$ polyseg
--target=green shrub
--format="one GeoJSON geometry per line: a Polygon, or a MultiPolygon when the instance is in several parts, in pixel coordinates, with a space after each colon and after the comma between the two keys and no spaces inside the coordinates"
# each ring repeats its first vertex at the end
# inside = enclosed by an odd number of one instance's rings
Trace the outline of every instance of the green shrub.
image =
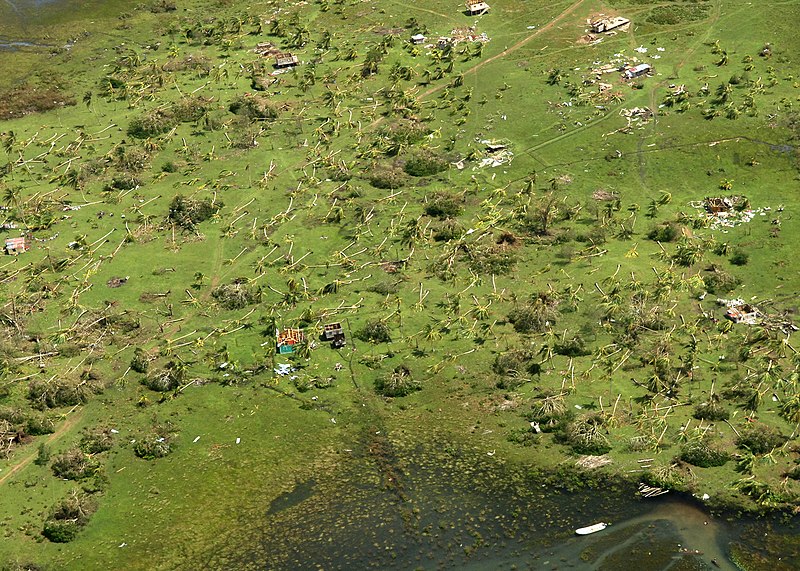
{"type": "Polygon", "coordinates": [[[224,205],[220,202],[215,202],[211,198],[199,199],[176,195],[171,202],[168,213],[168,217],[170,221],[187,230],[194,230],[195,226],[200,223],[209,219],[217,213],[224,205]]]}
{"type": "Polygon", "coordinates": [[[441,219],[454,218],[458,216],[463,212],[463,208],[461,200],[457,197],[448,193],[438,193],[431,198],[425,206],[425,213],[429,216],[441,219]]]}
{"type": "Polygon", "coordinates": [[[717,450],[702,442],[689,443],[681,449],[680,459],[692,465],[705,468],[722,466],[730,459],[729,455],[723,451],[717,450]]]}
{"type": "Polygon", "coordinates": [[[706,288],[709,293],[722,294],[728,293],[734,290],[741,282],[741,280],[715,264],[708,268],[702,277],[706,288]]]}
{"type": "Polygon", "coordinates": [[[355,335],[357,339],[372,343],[387,343],[391,341],[390,329],[386,323],[380,320],[367,322],[363,328],[357,331],[355,335]]]}
{"type": "Polygon", "coordinates": [[[148,370],[149,366],[149,360],[146,353],[143,349],[137,347],[134,351],[134,354],[129,365],[132,370],[138,373],[142,374],[146,374],[148,370]]]}
{"type": "Polygon", "coordinates": [[[229,106],[229,111],[240,116],[244,117],[250,121],[276,119],[279,115],[277,106],[266,98],[258,95],[242,95],[234,99],[229,106]]]}
{"type": "Polygon", "coordinates": [[[407,174],[418,177],[431,176],[448,169],[449,162],[443,158],[436,155],[431,152],[419,152],[407,160],[404,166],[404,170],[407,174]]]}
{"type": "Polygon", "coordinates": [[[563,339],[555,343],[553,349],[556,353],[563,356],[574,357],[583,356],[591,354],[591,350],[587,348],[585,341],[579,334],[571,339],[563,339]]]}
{"type": "Polygon", "coordinates": [[[94,459],[77,448],[69,451],[56,457],[51,464],[51,468],[55,476],[63,479],[72,480],[80,480],[88,478],[97,472],[101,465],[94,459]]]}
{"type": "Polygon", "coordinates": [[[738,447],[748,449],[754,454],[766,454],[775,448],[783,445],[787,439],[780,431],[773,427],[765,424],[758,423],[756,424],[751,424],[741,431],[736,443],[738,447]]]}
{"type": "Polygon", "coordinates": [[[88,431],[83,435],[79,443],[79,447],[84,453],[92,455],[104,452],[112,448],[113,444],[113,435],[109,428],[97,428],[88,431]]]}
{"type": "Polygon", "coordinates": [[[159,392],[167,392],[172,391],[178,388],[185,378],[185,369],[183,365],[174,361],[170,361],[164,368],[153,372],[142,380],[142,384],[151,390],[159,392]]]}
{"type": "Polygon", "coordinates": [[[371,185],[376,188],[393,190],[402,187],[406,183],[407,175],[401,169],[390,166],[376,166],[370,173],[368,179],[371,185]]]}
{"type": "Polygon", "coordinates": [[[35,414],[35,413],[28,417],[25,423],[25,432],[32,436],[36,436],[50,434],[55,431],[55,426],[53,421],[49,418],[41,414],[35,414]]]}
{"type": "Polygon", "coordinates": [[[134,454],[138,457],[147,460],[151,460],[164,457],[173,452],[172,447],[168,437],[157,434],[152,434],[137,440],[134,446],[134,454]]]}
{"type": "Polygon", "coordinates": [[[679,227],[675,224],[671,223],[663,223],[658,225],[647,234],[647,238],[654,241],[665,243],[674,241],[679,237],[680,233],[679,227]]]}
{"type": "Polygon", "coordinates": [[[260,303],[262,295],[261,287],[257,285],[249,285],[249,280],[246,278],[239,278],[228,284],[224,284],[217,287],[211,291],[211,296],[225,309],[231,310],[244,308],[249,305],[260,303]]]}
{"type": "Polygon", "coordinates": [[[514,309],[509,314],[508,319],[518,333],[531,333],[544,331],[548,326],[552,326],[555,322],[559,315],[557,306],[558,302],[547,294],[543,293],[536,297],[533,302],[514,309]]]}
{"type": "Polygon", "coordinates": [[[53,543],[66,543],[73,540],[79,532],[87,523],[97,508],[97,504],[92,496],[73,490],[69,496],[53,508],[50,516],[44,524],[42,535],[53,543]]]}
{"type": "Polygon", "coordinates": [[[729,411],[717,402],[715,400],[698,404],[695,408],[693,414],[694,418],[699,420],[716,421],[724,421],[729,419],[730,415],[729,411]]]}
{"type": "Polygon", "coordinates": [[[386,397],[402,397],[421,389],[421,383],[413,379],[410,370],[404,365],[400,365],[393,370],[390,374],[379,377],[375,380],[375,388],[378,393],[386,397]]]}
{"type": "Polygon", "coordinates": [[[749,255],[744,251],[740,249],[736,249],[732,254],[729,260],[731,264],[738,266],[746,265],[749,261],[749,255]]]}
{"type": "Polygon", "coordinates": [[[45,522],[42,533],[45,538],[54,543],[67,543],[76,538],[81,528],[74,521],[59,521],[49,520],[45,522]]]}

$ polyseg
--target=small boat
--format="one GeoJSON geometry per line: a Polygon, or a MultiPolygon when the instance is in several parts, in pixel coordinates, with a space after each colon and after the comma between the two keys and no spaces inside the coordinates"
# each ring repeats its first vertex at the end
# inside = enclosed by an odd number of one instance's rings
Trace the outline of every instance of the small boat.
{"type": "Polygon", "coordinates": [[[588,535],[602,530],[606,528],[610,524],[602,522],[589,526],[577,529],[575,533],[578,535],[588,535]]]}

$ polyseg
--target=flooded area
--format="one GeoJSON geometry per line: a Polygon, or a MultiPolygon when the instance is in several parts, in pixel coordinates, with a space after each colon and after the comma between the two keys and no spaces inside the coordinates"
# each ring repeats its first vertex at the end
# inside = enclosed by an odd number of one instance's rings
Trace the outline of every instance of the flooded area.
{"type": "MultiPolygon", "coordinates": [[[[331,477],[319,477],[313,482],[299,482],[259,512],[242,517],[257,523],[224,539],[204,561],[216,568],[230,566],[240,569],[341,569],[430,570],[459,569],[475,571],[531,569],[605,571],[629,568],[634,561],[639,571],[738,570],[729,549],[745,525],[761,529],[762,523],[713,517],[692,499],[669,495],[651,499],[639,499],[635,487],[598,475],[594,487],[583,487],[572,473],[554,475],[454,451],[427,456],[417,451],[370,462],[369,456],[347,458],[331,477]],[[588,536],[576,536],[575,529],[600,522],[612,524],[604,530],[588,536]]],[[[800,561],[784,560],[788,570],[800,561]]]]}

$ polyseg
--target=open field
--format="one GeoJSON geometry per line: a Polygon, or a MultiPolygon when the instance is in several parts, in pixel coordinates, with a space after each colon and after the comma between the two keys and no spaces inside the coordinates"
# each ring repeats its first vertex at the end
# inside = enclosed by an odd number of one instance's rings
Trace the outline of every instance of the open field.
{"type": "MultiPolygon", "coordinates": [[[[314,479],[335,500],[332,474],[389,490],[403,507],[405,464],[425,444],[467,451],[512,466],[563,470],[576,478],[607,478],[704,496],[710,506],[792,513],[800,492],[800,357],[795,339],[800,264],[794,251],[800,237],[800,83],[794,26],[800,6],[788,1],[757,10],[743,0],[526,3],[496,0],[487,15],[467,16],[458,2],[249,2],[167,1],[100,4],[89,20],[63,8],[0,30],[5,80],[0,86],[0,175],[2,239],[25,238],[26,251],[0,257],[0,425],[4,457],[0,463],[1,561],[75,569],[224,567],[239,536],[261,542],[274,531],[253,526],[269,505],[314,479]],[[601,14],[626,16],[633,24],[610,34],[589,34],[587,21],[601,14]],[[275,354],[275,331],[291,328],[305,332],[292,354],[275,354]],[[347,344],[338,350],[320,339],[325,324],[341,323],[347,344]],[[298,65],[276,69],[275,54],[295,54],[298,65]],[[623,69],[648,63],[651,72],[625,80],[623,69]]],[[[273,567],[291,568],[288,541],[274,552],[273,567]]],[[[771,546],[792,568],[797,542],[771,546]]],[[[782,568],[750,553],[747,568],[782,568]]]]}

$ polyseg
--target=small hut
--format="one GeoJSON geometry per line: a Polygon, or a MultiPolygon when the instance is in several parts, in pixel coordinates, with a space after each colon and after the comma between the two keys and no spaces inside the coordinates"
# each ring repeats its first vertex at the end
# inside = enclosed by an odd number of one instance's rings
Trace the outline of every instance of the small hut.
{"type": "Polygon", "coordinates": [[[622,17],[614,17],[610,18],[601,18],[592,22],[591,23],[591,31],[594,33],[604,33],[616,28],[623,26],[630,23],[629,19],[622,17]]]}
{"type": "Polygon", "coordinates": [[[345,335],[341,323],[336,322],[324,325],[323,328],[322,339],[325,341],[330,341],[332,349],[338,349],[343,348],[346,344],[345,335]]]}
{"type": "Polygon", "coordinates": [[[478,15],[483,14],[488,11],[490,7],[487,3],[482,0],[466,0],[466,11],[468,15],[478,15]]]}
{"type": "Polygon", "coordinates": [[[427,40],[426,36],[420,33],[410,36],[410,40],[412,44],[419,45],[423,44],[427,40]]]}
{"type": "Polygon", "coordinates": [[[298,57],[288,52],[280,52],[275,55],[275,68],[286,68],[295,66],[299,64],[299,60],[298,57]]]}
{"type": "Polygon", "coordinates": [[[625,79],[631,79],[643,76],[648,74],[652,72],[652,68],[648,63],[643,63],[635,66],[629,67],[624,70],[624,75],[625,79]]]}
{"type": "Polygon", "coordinates": [[[17,237],[15,238],[5,238],[4,251],[6,255],[15,255],[30,250],[30,244],[26,237],[17,237]]]}

